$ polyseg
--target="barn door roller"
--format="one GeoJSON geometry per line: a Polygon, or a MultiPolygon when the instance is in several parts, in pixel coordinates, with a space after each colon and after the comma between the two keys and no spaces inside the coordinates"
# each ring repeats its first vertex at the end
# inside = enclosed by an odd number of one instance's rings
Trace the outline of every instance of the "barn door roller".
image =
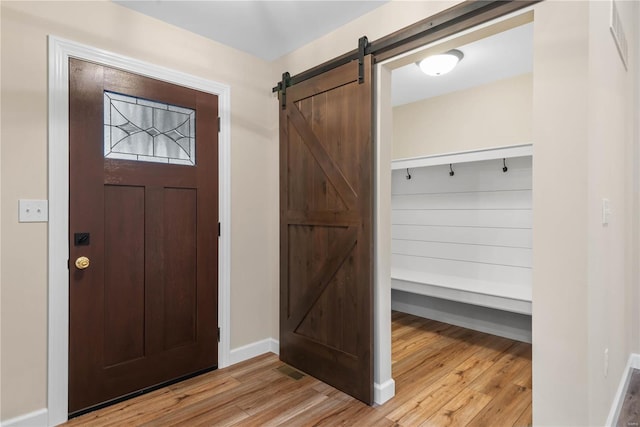
{"type": "MultiPolygon", "coordinates": [[[[282,73],[282,79],[276,86],[271,89],[273,93],[278,92],[282,109],[285,109],[286,105],[286,94],[287,88],[307,79],[308,77],[298,79],[295,75],[292,79],[289,72],[282,73]]],[[[358,61],[358,79],[359,83],[364,83],[364,57],[370,53],[370,45],[367,37],[363,36],[358,41],[357,57],[358,61]]],[[[345,58],[341,65],[356,58],[346,57],[345,58]]],[[[336,66],[333,66],[324,71],[326,71],[336,66]]]]}
{"type": "Polygon", "coordinates": [[[281,108],[284,110],[286,107],[286,91],[287,87],[291,86],[291,77],[288,71],[282,74],[282,80],[277,85],[277,86],[272,89],[272,92],[278,92],[281,104],[281,108]]]}
{"type": "Polygon", "coordinates": [[[359,39],[358,46],[358,80],[360,84],[364,83],[364,58],[367,53],[369,45],[368,39],[365,35],[359,39]]]}

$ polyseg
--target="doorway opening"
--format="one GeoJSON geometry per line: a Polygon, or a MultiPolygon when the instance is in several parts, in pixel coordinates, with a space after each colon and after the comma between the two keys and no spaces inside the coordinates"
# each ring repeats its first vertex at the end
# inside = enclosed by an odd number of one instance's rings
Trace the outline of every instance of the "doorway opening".
{"type": "Polygon", "coordinates": [[[69,65],[69,179],[69,259],[76,259],[75,268],[69,274],[69,414],[76,415],[168,381],[217,367],[217,341],[218,243],[215,231],[218,223],[218,159],[217,120],[203,118],[218,117],[218,96],[89,62],[71,59],[69,65]]]}
{"type": "MultiPolygon", "coordinates": [[[[377,135],[378,145],[376,269],[377,291],[386,292],[384,284],[389,283],[391,306],[377,305],[378,342],[384,344],[385,325],[392,324],[389,354],[384,347],[377,350],[382,359],[388,354],[395,386],[399,392],[419,385],[420,393],[409,393],[411,403],[428,406],[433,413],[420,415],[427,418],[453,410],[457,401],[474,394],[486,392],[494,386],[517,394],[518,417],[531,418],[531,380],[532,166],[532,67],[533,13],[521,11],[380,63],[377,69],[377,135]],[[434,77],[423,75],[417,64],[421,59],[455,49],[464,52],[458,67],[446,75],[434,77]],[[479,357],[488,357],[478,372],[465,365],[479,357]]],[[[490,398],[477,404],[466,420],[481,419],[501,404],[497,395],[489,393],[490,398]]]]}
{"type": "Polygon", "coordinates": [[[221,126],[219,137],[219,213],[221,233],[218,244],[219,250],[218,293],[218,321],[221,330],[218,351],[218,368],[228,366],[230,357],[229,339],[230,245],[230,86],[161,67],[138,60],[51,36],[49,42],[49,212],[48,347],[48,365],[47,416],[49,425],[59,425],[68,419],[69,378],[69,271],[67,264],[69,249],[69,109],[68,105],[69,83],[69,58],[75,58],[108,66],[217,95],[221,126]]]}
{"type": "MultiPolygon", "coordinates": [[[[314,88],[325,91],[335,86],[317,85],[310,80],[324,76],[332,76],[332,82],[340,81],[333,76],[339,68],[349,64],[353,69],[352,81],[368,85],[373,97],[363,96],[359,106],[373,112],[373,126],[369,127],[373,132],[373,171],[368,182],[373,184],[363,188],[365,193],[372,192],[373,232],[369,254],[373,255],[373,271],[369,279],[373,278],[373,340],[370,344],[373,356],[373,401],[381,405],[395,395],[395,383],[392,377],[391,340],[391,172],[393,129],[392,121],[391,76],[392,70],[418,61],[427,49],[446,51],[454,47],[533,21],[531,4],[536,2],[496,2],[482,3],[466,2],[448,9],[370,43],[365,35],[358,40],[358,48],[294,76],[284,71],[281,81],[271,90],[278,93],[281,110],[280,119],[281,141],[281,168],[287,152],[282,149],[282,140],[297,134],[302,142],[311,141],[311,146],[316,147],[315,131],[299,121],[293,133],[288,125],[300,115],[296,112],[288,113],[291,89],[299,86],[310,90],[314,88]],[[367,78],[367,62],[371,56],[375,61],[374,80],[367,78]],[[521,12],[529,7],[528,12],[521,12]]],[[[283,210],[281,205],[281,233],[289,223],[299,217],[283,210]]],[[[282,279],[289,273],[281,268],[281,300],[289,295],[286,283],[282,279]]],[[[318,120],[312,120],[317,128],[326,128],[323,120],[330,115],[317,113],[318,120]]],[[[327,175],[337,165],[326,161],[321,167],[327,175]]],[[[336,215],[333,211],[322,223],[326,225],[336,215]]],[[[359,132],[358,138],[370,138],[370,132],[359,132]]],[[[365,313],[371,305],[371,300],[363,310],[358,311],[356,306],[352,311],[365,313]]],[[[370,336],[369,327],[358,336],[370,336]]],[[[334,185],[341,185],[343,180],[336,179],[334,185]]],[[[286,233],[281,235],[281,242],[287,240],[286,233]]],[[[341,138],[332,138],[340,145],[341,138]]],[[[353,161],[357,162],[358,156],[352,156],[353,161]]],[[[366,162],[361,169],[366,169],[366,162]]]]}

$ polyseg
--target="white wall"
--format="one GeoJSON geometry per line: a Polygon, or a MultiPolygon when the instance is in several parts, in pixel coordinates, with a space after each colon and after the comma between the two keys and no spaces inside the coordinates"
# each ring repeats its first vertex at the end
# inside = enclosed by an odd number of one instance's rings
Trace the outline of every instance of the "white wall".
{"type": "MultiPolygon", "coordinates": [[[[634,267],[640,258],[634,250],[633,220],[640,212],[634,210],[634,154],[634,123],[639,119],[634,110],[634,88],[638,78],[637,57],[631,54],[629,68],[625,70],[609,30],[611,2],[591,2],[589,10],[589,49],[588,53],[589,87],[587,94],[589,98],[587,155],[588,159],[588,312],[589,420],[596,425],[604,422],[630,352],[634,349],[632,334],[637,304],[629,304],[638,285],[633,276],[634,267]],[[606,227],[602,223],[602,198],[609,198],[613,212],[610,222],[606,227]],[[608,349],[608,372],[606,375],[604,349],[608,349]]],[[[637,29],[632,18],[636,16],[638,3],[617,1],[629,45],[630,53],[634,52],[638,37],[637,29]]]]}
{"type": "Polygon", "coordinates": [[[531,316],[502,310],[497,310],[474,304],[468,304],[447,299],[442,299],[414,293],[410,293],[393,289],[392,294],[392,309],[430,319],[519,341],[531,343],[531,332],[532,320],[531,316]]]}
{"type": "Polygon", "coordinates": [[[393,158],[397,159],[519,144],[530,143],[532,137],[531,118],[532,114],[533,78],[529,73],[467,89],[399,106],[393,107],[393,158]]]}
{"type": "Polygon", "coordinates": [[[536,5],[534,23],[534,51],[533,138],[534,142],[533,195],[534,228],[533,245],[533,417],[535,425],[589,425],[588,421],[587,304],[587,180],[588,176],[586,142],[588,138],[587,122],[588,98],[588,4],[583,2],[544,2],[536,5]]]}
{"type": "Polygon", "coordinates": [[[393,278],[395,270],[409,271],[433,285],[452,286],[468,284],[479,293],[531,299],[532,177],[532,158],[528,156],[507,159],[508,171],[503,173],[503,159],[456,163],[452,166],[455,171],[454,176],[449,176],[449,164],[410,168],[411,179],[406,179],[407,170],[399,169],[392,171],[391,203],[392,219],[391,265],[393,278]],[[446,283],[431,283],[440,280],[446,283]]]}
{"type": "Polygon", "coordinates": [[[1,121],[2,155],[0,167],[1,191],[1,320],[1,419],[5,420],[46,407],[47,315],[47,225],[17,222],[17,199],[22,198],[47,198],[47,35],[51,34],[78,42],[230,85],[231,89],[231,192],[232,227],[231,254],[231,349],[277,335],[276,304],[273,295],[278,283],[278,142],[272,136],[277,126],[272,109],[270,64],[256,58],[137,13],[108,1],[96,2],[1,2],[1,58],[2,114],[1,121]]]}
{"type": "MultiPolygon", "coordinates": [[[[638,258],[632,221],[637,215],[637,194],[633,195],[633,104],[632,95],[637,68],[633,63],[628,73],[623,70],[609,31],[609,2],[545,2],[536,6],[534,52],[534,269],[533,302],[534,424],[539,425],[603,425],[628,356],[637,346],[633,323],[637,320],[637,283],[633,279],[633,267],[638,258]],[[611,222],[606,228],[601,223],[601,200],[608,197],[615,209],[611,222]],[[609,375],[604,374],[604,348],[609,348],[609,375]]],[[[630,18],[636,14],[637,2],[619,2],[631,49],[635,49],[636,39],[630,18]]]]}
{"type": "MultiPolygon", "coordinates": [[[[640,75],[636,75],[636,102],[635,115],[636,119],[635,136],[635,148],[633,158],[635,158],[633,179],[634,205],[634,209],[632,234],[636,236],[635,242],[632,252],[632,256],[640,257],[640,118],[640,87],[640,75]]],[[[640,307],[640,263],[635,263],[635,267],[632,278],[633,296],[628,303],[631,307],[634,314],[632,318],[632,350],[637,354],[640,350],[640,310],[633,310],[634,307],[640,307]]],[[[636,7],[636,31],[640,32],[640,7],[636,7]]],[[[640,58],[640,41],[636,45],[635,54],[636,58],[640,58]]],[[[636,67],[640,69],[640,60],[636,59],[636,67]]],[[[640,33],[635,36],[640,38],[640,33]]]]}
{"type": "MultiPolygon", "coordinates": [[[[374,382],[378,384],[378,390],[374,389],[374,402],[380,403],[384,402],[395,395],[395,383],[392,378],[391,350],[388,344],[391,340],[391,301],[390,268],[391,258],[390,254],[391,240],[391,210],[386,208],[391,206],[391,172],[390,163],[392,155],[392,144],[376,143],[375,150],[374,209],[374,348],[374,382]]],[[[387,113],[391,110],[391,91],[382,88],[389,88],[391,84],[391,71],[383,67],[379,66],[375,68],[376,78],[374,95],[375,111],[375,134],[379,140],[390,141],[392,137],[392,115],[387,113]]]]}

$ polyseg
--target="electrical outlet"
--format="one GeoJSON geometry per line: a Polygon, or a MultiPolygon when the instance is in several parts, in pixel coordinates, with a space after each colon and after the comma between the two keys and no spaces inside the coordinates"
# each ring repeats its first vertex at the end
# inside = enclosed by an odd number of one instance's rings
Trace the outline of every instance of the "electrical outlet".
{"type": "Polygon", "coordinates": [[[19,222],[47,222],[48,218],[48,200],[37,200],[19,199],[19,222]]]}
{"type": "Polygon", "coordinates": [[[609,361],[609,352],[608,348],[605,348],[604,353],[604,377],[607,377],[608,373],[609,361]]]}

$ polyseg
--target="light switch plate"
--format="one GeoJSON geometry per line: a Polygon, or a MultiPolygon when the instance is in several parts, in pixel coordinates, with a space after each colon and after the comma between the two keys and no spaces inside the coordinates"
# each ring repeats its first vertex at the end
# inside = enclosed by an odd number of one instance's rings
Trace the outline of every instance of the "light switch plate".
{"type": "Polygon", "coordinates": [[[48,222],[48,200],[39,200],[19,199],[19,222],[48,222]]]}

